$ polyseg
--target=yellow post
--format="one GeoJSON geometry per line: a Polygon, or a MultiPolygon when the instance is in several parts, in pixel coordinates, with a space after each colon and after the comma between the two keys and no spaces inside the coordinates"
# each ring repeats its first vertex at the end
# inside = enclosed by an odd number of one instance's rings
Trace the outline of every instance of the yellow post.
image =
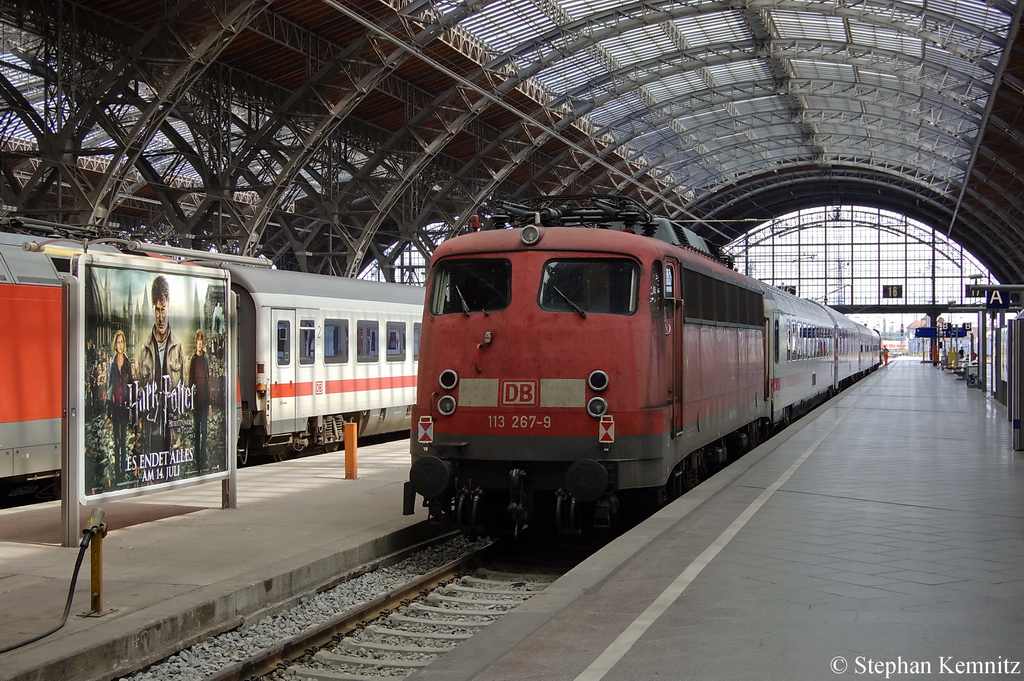
{"type": "Polygon", "coordinates": [[[357,423],[344,423],[344,430],[345,454],[345,479],[357,479],[357,423]]]}
{"type": "Polygon", "coordinates": [[[107,531],[106,525],[103,521],[105,513],[102,508],[96,507],[88,520],[87,530],[92,534],[90,542],[91,578],[90,590],[91,598],[91,610],[89,614],[93,616],[103,616],[103,562],[102,543],[107,531]]]}
{"type": "Polygon", "coordinates": [[[90,545],[91,571],[91,584],[90,588],[91,598],[91,614],[95,615],[99,615],[103,613],[103,585],[102,548],[103,538],[102,533],[97,533],[92,539],[90,545]]]}

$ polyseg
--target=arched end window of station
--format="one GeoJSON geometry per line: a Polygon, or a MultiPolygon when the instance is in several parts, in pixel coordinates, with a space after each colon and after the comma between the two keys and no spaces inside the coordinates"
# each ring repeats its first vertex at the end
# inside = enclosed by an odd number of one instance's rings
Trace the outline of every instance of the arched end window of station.
{"type": "MultiPolygon", "coordinates": [[[[390,245],[384,246],[376,243],[372,248],[375,257],[359,275],[359,279],[378,281],[386,281],[414,285],[424,285],[428,262],[437,245],[451,232],[451,226],[442,222],[429,224],[419,230],[409,230],[410,234],[393,235],[394,240],[390,245]]],[[[388,236],[382,232],[381,237],[388,236]]]]}
{"type": "Polygon", "coordinates": [[[725,250],[734,256],[737,270],[773,285],[790,290],[800,296],[833,306],[893,306],[893,312],[932,305],[976,304],[978,300],[964,298],[966,284],[999,284],[972,254],[934,229],[899,213],[861,206],[828,206],[794,212],[758,226],[726,246],[725,250]]]}

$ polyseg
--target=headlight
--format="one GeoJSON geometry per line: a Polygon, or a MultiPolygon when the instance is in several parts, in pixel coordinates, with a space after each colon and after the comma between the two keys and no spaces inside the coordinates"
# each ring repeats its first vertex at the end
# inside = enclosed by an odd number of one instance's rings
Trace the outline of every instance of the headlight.
{"type": "Polygon", "coordinates": [[[598,418],[604,415],[608,412],[608,404],[603,398],[597,397],[592,397],[587,404],[587,412],[593,417],[598,418]]]}
{"type": "Polygon", "coordinates": [[[531,246],[539,242],[543,233],[539,227],[535,225],[529,225],[524,227],[521,234],[521,240],[524,245],[531,246]]]}
{"type": "Polygon", "coordinates": [[[609,381],[609,377],[604,371],[596,370],[591,373],[588,378],[588,384],[591,389],[597,392],[600,392],[607,388],[609,381]]]}
{"type": "Polygon", "coordinates": [[[442,372],[439,377],[439,382],[442,388],[449,390],[454,389],[458,383],[458,374],[453,370],[448,369],[442,372]]]}
{"type": "Polygon", "coordinates": [[[456,411],[457,405],[455,398],[449,395],[445,395],[438,400],[437,406],[438,410],[442,415],[451,416],[456,411]]]}

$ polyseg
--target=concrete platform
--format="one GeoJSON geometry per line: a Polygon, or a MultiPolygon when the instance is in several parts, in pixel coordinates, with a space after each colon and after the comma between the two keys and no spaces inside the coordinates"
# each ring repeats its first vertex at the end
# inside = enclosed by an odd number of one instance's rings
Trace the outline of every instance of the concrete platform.
{"type": "Polygon", "coordinates": [[[1024,453],[1013,452],[1005,409],[944,371],[916,361],[894,362],[814,412],[608,546],[527,603],[412,677],[420,681],[566,681],[636,681],[652,679],[829,679],[839,675],[886,679],[935,678],[1009,679],[1024,676],[1024,453]]]}
{"type": "MultiPolygon", "coordinates": [[[[0,655],[0,680],[83,681],[114,678],[175,653],[181,641],[192,643],[234,627],[268,607],[274,607],[320,585],[330,584],[346,571],[432,535],[437,529],[425,523],[426,513],[402,517],[402,488],[409,466],[408,440],[360,447],[358,479],[344,480],[344,451],[239,470],[237,509],[222,510],[220,482],[130,500],[102,503],[109,531],[104,543],[104,607],[111,613],[99,618],[79,616],[90,610],[88,551],[82,568],[71,613],[64,628],[43,640],[0,655]]],[[[78,548],[61,548],[60,501],[0,511],[0,648],[50,629],[61,621],[78,548]]]]}

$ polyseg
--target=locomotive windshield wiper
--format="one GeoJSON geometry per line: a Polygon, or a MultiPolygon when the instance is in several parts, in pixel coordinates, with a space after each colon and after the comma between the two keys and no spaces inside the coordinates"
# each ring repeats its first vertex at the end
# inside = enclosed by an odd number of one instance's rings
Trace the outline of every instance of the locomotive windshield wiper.
{"type": "Polygon", "coordinates": [[[463,311],[466,316],[470,316],[470,310],[468,305],[465,300],[465,299],[458,286],[453,287],[459,298],[461,305],[463,311]]]}
{"type": "Polygon", "coordinates": [[[581,317],[586,318],[586,312],[577,304],[573,301],[564,293],[556,286],[552,285],[552,289],[568,303],[581,317]]]}

